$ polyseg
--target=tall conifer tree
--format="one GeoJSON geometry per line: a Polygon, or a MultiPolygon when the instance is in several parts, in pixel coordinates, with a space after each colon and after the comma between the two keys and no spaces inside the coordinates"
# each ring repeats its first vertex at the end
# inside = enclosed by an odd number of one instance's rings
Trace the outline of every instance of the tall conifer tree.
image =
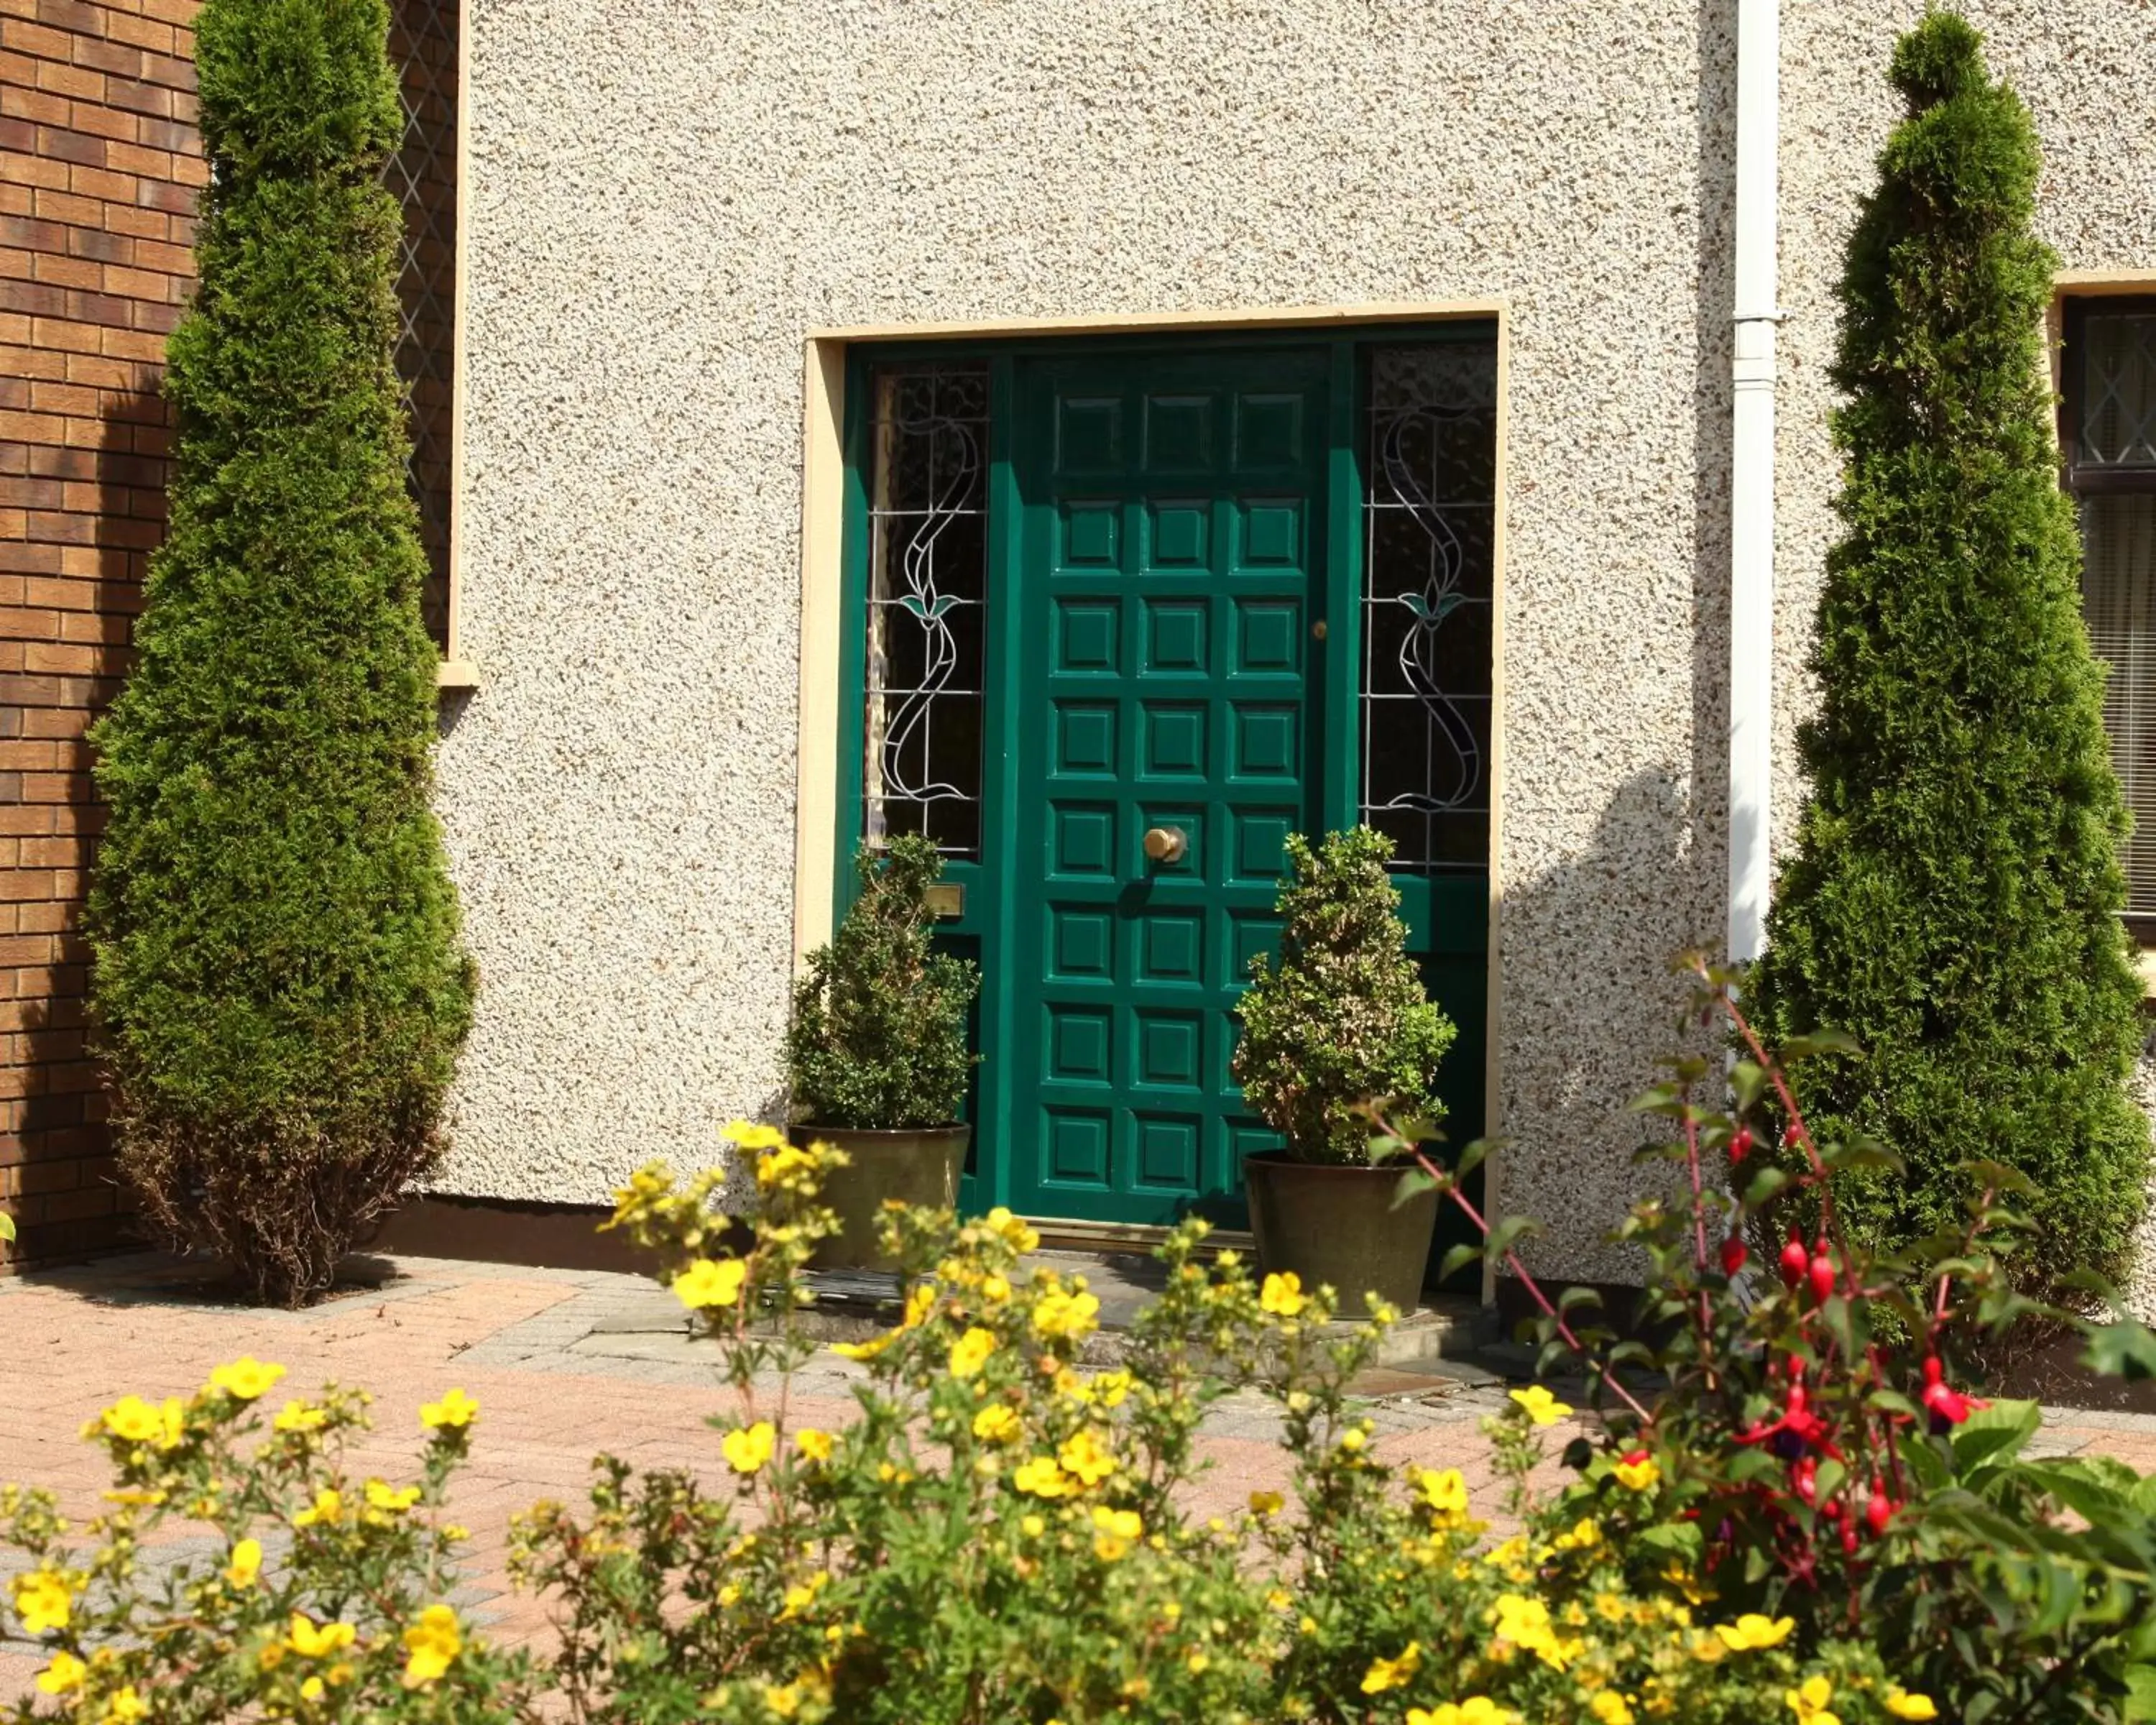
{"type": "Polygon", "coordinates": [[[1826,1026],[1851,1033],[1865,1054],[1801,1062],[1797,1095],[1821,1137],[1870,1133],[1907,1161],[1907,1174],[1846,1177],[1838,1191],[1846,1219],[1877,1244],[1897,1246],[1958,1222],[1971,1191],[1959,1164],[1984,1157],[2016,1167],[2033,1182],[2037,1235],[2015,1261],[2024,1286],[2047,1291],[2076,1265],[2117,1274],[2125,1261],[2149,1163],[2149,1129],[2123,1086],[2141,1037],[2141,993],[2118,917],[2125,896],[2118,846],[2128,824],[2102,721],[2102,669],[2092,655],[2080,609],[2075,508],[2060,487],[2041,339],[2056,259],[2032,233],[2040,150],[2027,108],[1987,74],[1978,33],[1958,15],[1934,11],[1898,44],[1891,77],[1908,105],[1880,157],[1881,182],[1863,208],[1845,270],[1835,434],[1847,461],[1838,507],[1845,534],[1829,557],[1813,660],[1822,702],[1799,742],[1812,788],[1769,918],[1768,952],[1748,984],[1763,1029],[1775,1040],[1826,1026]]]}
{"type": "Polygon", "coordinates": [[[336,1260],[438,1155],[442,1101],[470,1017],[472,981],[429,795],[436,652],[422,624],[423,557],[404,475],[407,444],[394,362],[398,211],[379,175],[402,125],[383,0],[206,0],[196,23],[203,129],[212,172],[200,218],[196,298],[170,341],[167,388],[178,413],[168,535],[151,563],[133,675],[95,732],[98,785],[111,811],[87,911],[99,1034],[110,1065],[121,1163],[151,1219],[176,1240],[222,1251],[264,1301],[296,1304],[328,1287],[336,1260]]]}

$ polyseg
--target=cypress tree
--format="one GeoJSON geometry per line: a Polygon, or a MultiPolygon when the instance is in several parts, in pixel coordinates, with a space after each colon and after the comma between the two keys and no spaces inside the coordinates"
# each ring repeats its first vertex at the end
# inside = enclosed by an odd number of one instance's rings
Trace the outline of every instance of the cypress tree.
{"type": "Polygon", "coordinates": [[[1905,1160],[1907,1174],[1844,1175],[1836,1196],[1855,1231],[1889,1250],[1959,1224],[1971,1192],[1962,1163],[1982,1157],[2016,1167],[2032,1182],[2035,1234],[2012,1261],[2024,1288],[2046,1293],[2077,1265],[2117,1276],[2126,1262],[2149,1162],[2149,1128],[2123,1087],[2140,1040],[2141,992],[2118,916],[2125,898],[2118,845],[2128,825],[2101,721],[2102,679],[2081,619],[2076,512],[2060,485],[2041,337],[2056,259],[2032,233],[2040,151],[2029,110],[1986,72],[1979,35],[1958,15],[1934,11],[1898,43],[1890,74],[1908,108],[1880,157],[1881,182],[1861,210],[1844,275],[1835,436],[1846,464],[1837,507],[1845,531],[1829,557],[1812,660],[1822,702],[1799,739],[1811,790],[1768,921],[1768,947],[1747,987],[1769,1040],[1829,1027],[1853,1034],[1865,1053],[1799,1063],[1797,1097],[1821,1137],[1873,1136],[1905,1160]]]}
{"type": "Polygon", "coordinates": [[[93,736],[109,820],[87,908],[96,1024],[110,1071],[121,1163],[152,1222],[176,1241],[223,1253],[260,1300],[295,1305],[327,1289],[336,1260],[439,1156],[442,1102],[470,1015],[473,980],[429,797],[436,653],[422,624],[423,555],[403,473],[407,444],[393,358],[398,209],[378,176],[402,124],[383,0],[206,0],[196,20],[202,128],[212,171],[200,217],[196,296],[169,343],[167,388],[178,418],[167,539],[151,562],[135,672],[93,736]]]}

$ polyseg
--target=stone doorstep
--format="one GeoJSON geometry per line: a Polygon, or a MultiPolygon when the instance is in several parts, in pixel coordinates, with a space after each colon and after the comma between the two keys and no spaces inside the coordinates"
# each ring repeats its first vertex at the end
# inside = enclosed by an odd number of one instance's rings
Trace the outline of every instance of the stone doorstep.
{"type": "MultiPolygon", "coordinates": [[[[1446,1392],[1464,1384],[1489,1384],[1502,1378],[1476,1358],[1497,1337],[1497,1313],[1466,1296],[1439,1295],[1397,1323],[1380,1341],[1373,1363],[1353,1387],[1362,1394],[1384,1398],[1446,1392]]],[[[1131,1325],[1163,1285],[1158,1263],[1132,1253],[1057,1250],[1031,1254],[1024,1261],[1029,1267],[1052,1267],[1063,1275],[1081,1274],[1101,1303],[1100,1327],[1082,1346],[1079,1359],[1088,1369],[1116,1369],[1128,1358],[1131,1325]]],[[[896,1321],[903,1291],[896,1274],[860,1271],[810,1271],[805,1278],[819,1298],[798,1314],[804,1332],[824,1343],[867,1341],[884,1333],[896,1321]]],[[[680,1304],[665,1290],[654,1286],[593,1321],[576,1352],[687,1360],[701,1357],[708,1345],[697,1340],[680,1304]]],[[[1362,1326],[1335,1321],[1317,1332],[1322,1337],[1345,1337],[1362,1326]]]]}

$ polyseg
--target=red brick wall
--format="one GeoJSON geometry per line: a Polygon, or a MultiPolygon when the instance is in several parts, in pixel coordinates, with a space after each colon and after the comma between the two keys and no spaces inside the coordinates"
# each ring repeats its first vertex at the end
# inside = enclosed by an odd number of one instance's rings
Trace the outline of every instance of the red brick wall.
{"type": "Polygon", "coordinates": [[[164,343],[189,289],[194,192],[207,179],[196,131],[191,22],[196,0],[0,0],[0,1199],[18,1219],[21,1261],[74,1255],[116,1244],[126,1228],[95,1068],[84,1055],[85,955],[76,929],[87,850],[100,823],[86,775],[85,727],[117,686],[147,555],[162,533],[168,419],[158,391],[164,343]]]}

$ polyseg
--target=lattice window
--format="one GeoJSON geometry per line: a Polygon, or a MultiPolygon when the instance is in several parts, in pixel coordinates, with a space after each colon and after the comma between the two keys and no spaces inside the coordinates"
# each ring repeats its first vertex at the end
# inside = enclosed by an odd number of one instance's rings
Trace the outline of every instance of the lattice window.
{"type": "Polygon", "coordinates": [[[872,845],[901,833],[925,833],[949,856],[980,855],[986,598],[986,461],[988,413],[987,368],[969,363],[883,367],[874,374],[870,522],[864,833],[872,845]]]}
{"type": "Polygon", "coordinates": [[[2125,851],[2129,922],[2144,940],[2156,937],[2156,300],[2079,301],[2069,308],[2063,439],[2070,481],[2079,500],[2084,551],[2083,603],[2092,647],[2111,668],[2104,699],[2112,757],[2136,824],[2125,851]]]}
{"type": "Polygon", "coordinates": [[[1361,819],[1394,839],[1397,870],[1430,874],[1481,869],[1488,865],[1493,651],[1496,351],[1492,340],[1373,347],[1365,358],[1361,819]]]}
{"type": "Polygon", "coordinates": [[[404,220],[398,280],[402,318],[396,362],[406,391],[412,448],[408,471],[430,567],[424,610],[429,631],[446,648],[448,629],[454,372],[459,19],[459,0],[393,0],[390,54],[399,72],[404,114],[403,142],[384,169],[385,182],[401,203],[404,220]]]}

